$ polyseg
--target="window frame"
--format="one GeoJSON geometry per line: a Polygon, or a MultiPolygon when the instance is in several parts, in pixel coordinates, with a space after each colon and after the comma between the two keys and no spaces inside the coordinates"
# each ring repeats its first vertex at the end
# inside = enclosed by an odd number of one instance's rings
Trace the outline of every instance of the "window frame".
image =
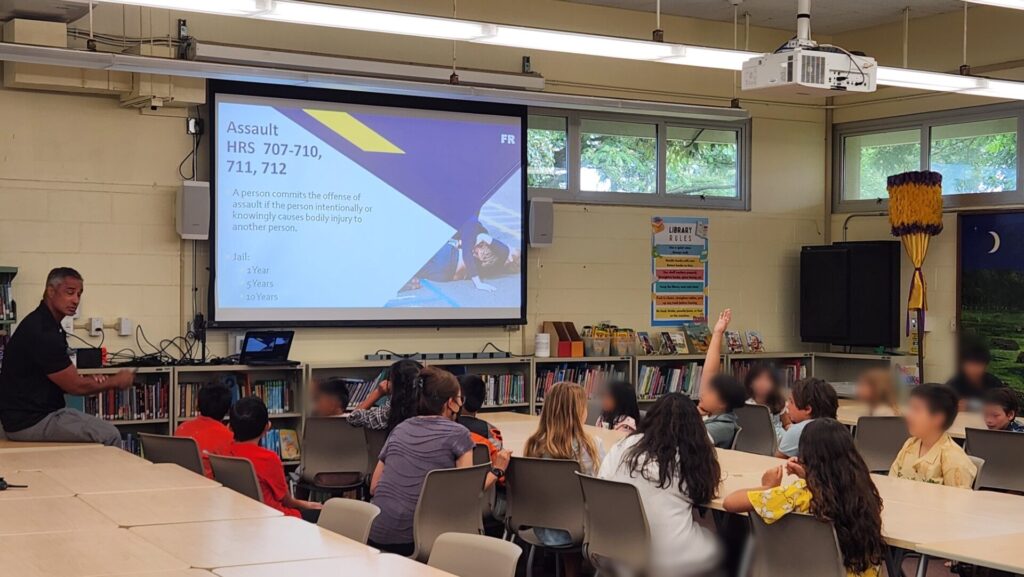
{"type": "Polygon", "coordinates": [[[619,205],[650,207],[685,208],[750,211],[751,120],[720,121],[651,115],[622,114],[583,110],[574,110],[540,107],[529,107],[528,116],[554,116],[566,119],[567,135],[567,189],[528,188],[528,198],[546,197],[560,203],[619,205]],[[651,193],[585,191],[580,189],[581,152],[581,123],[583,119],[656,125],[657,134],[656,191],[651,193]],[[732,198],[706,196],[672,195],[666,193],[667,175],[667,132],[669,126],[732,131],[737,132],[737,196],[732,198]]]}
{"type": "Polygon", "coordinates": [[[1024,176],[1024,155],[1021,148],[1024,143],[1024,103],[1013,102],[1007,103],[923,113],[910,115],[837,124],[833,126],[832,177],[833,213],[875,212],[888,210],[888,198],[845,200],[845,141],[849,137],[916,129],[920,131],[920,159],[919,170],[929,169],[932,140],[932,130],[936,127],[982,121],[1015,118],[1017,122],[1017,191],[942,195],[944,208],[953,210],[983,207],[997,207],[1024,204],[1024,185],[1021,181],[1024,176]]]}

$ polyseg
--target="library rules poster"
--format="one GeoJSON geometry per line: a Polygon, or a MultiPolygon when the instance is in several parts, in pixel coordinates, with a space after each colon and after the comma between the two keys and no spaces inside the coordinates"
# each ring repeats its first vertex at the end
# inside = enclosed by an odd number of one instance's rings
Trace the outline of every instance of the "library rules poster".
{"type": "Polygon", "coordinates": [[[708,265],[708,238],[709,222],[707,218],[689,217],[652,217],[652,295],[651,326],[678,326],[692,322],[706,323],[708,311],[707,293],[708,265]]]}

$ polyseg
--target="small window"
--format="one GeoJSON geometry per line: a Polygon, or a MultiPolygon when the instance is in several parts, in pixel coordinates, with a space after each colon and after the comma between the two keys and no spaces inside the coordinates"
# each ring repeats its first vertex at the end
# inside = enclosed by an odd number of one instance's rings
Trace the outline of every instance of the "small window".
{"type": "Polygon", "coordinates": [[[657,168],[658,164],[657,139],[657,125],[604,120],[582,119],[580,123],[581,162],[580,167],[580,190],[594,192],[610,192],[655,194],[657,190],[657,168]]]}
{"type": "Polygon", "coordinates": [[[568,186],[568,152],[567,148],[568,138],[567,121],[566,117],[530,115],[528,119],[527,150],[528,160],[527,183],[529,188],[566,190],[568,186]]]}
{"type": "Polygon", "coordinates": [[[921,131],[918,129],[906,130],[851,136],[844,138],[843,186],[844,200],[861,200],[888,199],[886,185],[888,176],[908,171],[920,170],[921,162],[921,131]]]}
{"type": "Polygon", "coordinates": [[[735,198],[739,197],[738,162],[738,133],[734,131],[688,127],[668,126],[666,133],[666,193],[671,194],[697,196],[735,198]]]}
{"type": "Polygon", "coordinates": [[[943,195],[970,194],[1016,191],[1017,185],[1017,118],[1001,118],[974,122],[933,126],[930,136],[930,169],[943,174],[943,195]]]}

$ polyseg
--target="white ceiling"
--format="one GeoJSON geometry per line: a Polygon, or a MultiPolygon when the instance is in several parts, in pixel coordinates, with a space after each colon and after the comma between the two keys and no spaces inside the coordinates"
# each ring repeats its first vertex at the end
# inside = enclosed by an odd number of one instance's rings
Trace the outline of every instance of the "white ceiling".
{"type": "MultiPolygon", "coordinates": [[[[912,18],[962,10],[963,4],[962,0],[815,0],[812,4],[812,31],[824,34],[834,34],[902,20],[902,10],[909,5],[912,18]]],[[[752,25],[795,31],[795,19],[797,0],[742,0],[739,7],[741,18],[744,12],[749,12],[752,25]]],[[[733,8],[730,0],[661,0],[662,13],[696,18],[731,22],[733,18],[733,8]]],[[[651,12],[655,11],[656,0],[566,0],[571,2],[651,12]]]]}

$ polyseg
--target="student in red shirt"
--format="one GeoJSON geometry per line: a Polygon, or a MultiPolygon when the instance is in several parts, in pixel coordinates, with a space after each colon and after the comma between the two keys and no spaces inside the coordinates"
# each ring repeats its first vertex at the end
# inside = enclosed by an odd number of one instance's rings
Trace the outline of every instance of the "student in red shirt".
{"type": "Polygon", "coordinates": [[[296,499],[292,496],[285,479],[283,464],[276,453],[260,446],[259,441],[271,429],[267,408],[263,401],[256,397],[246,397],[237,401],[231,409],[230,425],[235,441],[227,452],[231,456],[245,458],[253,464],[265,504],[290,516],[299,517],[311,522],[316,522],[323,504],[296,499]]]}
{"type": "Polygon", "coordinates": [[[197,442],[202,458],[204,473],[208,478],[213,478],[212,470],[208,459],[209,454],[222,455],[227,453],[233,441],[233,436],[231,431],[223,422],[231,406],[231,390],[220,384],[207,384],[200,388],[197,398],[199,416],[192,420],[182,423],[173,434],[178,437],[190,437],[197,442]]]}

